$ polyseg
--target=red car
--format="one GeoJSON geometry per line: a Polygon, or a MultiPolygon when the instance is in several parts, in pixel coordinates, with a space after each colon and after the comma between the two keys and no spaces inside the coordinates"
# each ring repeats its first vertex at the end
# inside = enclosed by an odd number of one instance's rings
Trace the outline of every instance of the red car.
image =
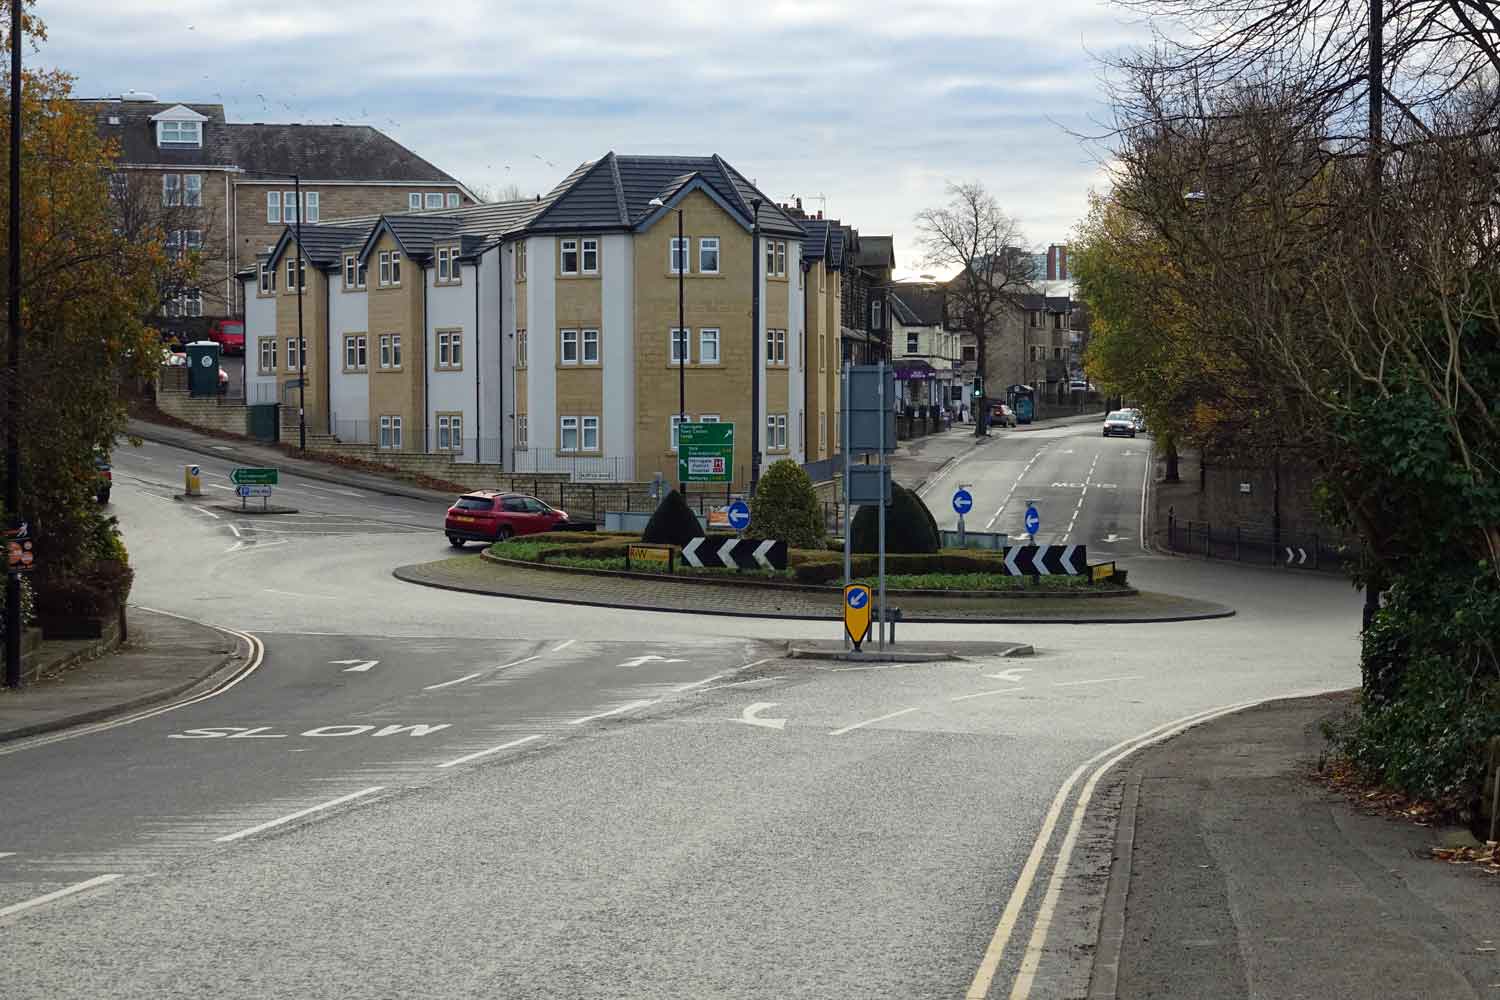
{"type": "Polygon", "coordinates": [[[235,320],[218,320],[213,323],[208,334],[208,339],[220,345],[222,354],[226,355],[243,355],[245,348],[245,335],[243,322],[235,320]]]}
{"type": "Polygon", "coordinates": [[[551,507],[543,501],[527,495],[489,490],[477,490],[461,496],[447,511],[444,530],[452,547],[461,548],[469,541],[502,541],[512,537],[563,529],[568,523],[568,513],[551,507]]]}

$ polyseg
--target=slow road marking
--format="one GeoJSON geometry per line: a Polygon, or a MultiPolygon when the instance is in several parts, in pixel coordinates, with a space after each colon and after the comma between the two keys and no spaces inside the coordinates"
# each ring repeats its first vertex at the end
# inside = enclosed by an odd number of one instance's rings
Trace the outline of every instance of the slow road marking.
{"type": "Polygon", "coordinates": [[[350,801],[370,795],[383,790],[384,786],[373,786],[328,801],[215,839],[215,843],[227,843],[242,839],[350,801]]]}

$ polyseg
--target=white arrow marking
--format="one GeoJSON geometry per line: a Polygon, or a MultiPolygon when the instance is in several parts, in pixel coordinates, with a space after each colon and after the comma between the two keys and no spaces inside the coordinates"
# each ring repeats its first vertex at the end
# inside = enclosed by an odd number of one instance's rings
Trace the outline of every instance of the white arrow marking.
{"type": "Polygon", "coordinates": [[[674,663],[687,662],[682,659],[670,659],[655,655],[639,656],[618,664],[619,667],[637,667],[649,662],[674,663]]]}
{"type": "Polygon", "coordinates": [[[1103,489],[1114,489],[1118,488],[1116,483],[1097,483],[1093,484],[1096,488],[1103,489]]]}
{"type": "Polygon", "coordinates": [[[1051,482],[1051,488],[1080,489],[1084,488],[1085,484],[1076,482],[1051,482]]]}
{"type": "Polygon", "coordinates": [[[1073,561],[1078,546],[1070,544],[1065,547],[1061,562],[1064,573],[1068,575],[1077,575],[1080,571],[1073,561]]]}
{"type": "Polygon", "coordinates": [[[737,564],[733,557],[733,552],[739,541],[738,539],[733,538],[725,541],[718,551],[717,556],[722,565],[729,568],[735,568],[737,564]]]}
{"type": "Polygon", "coordinates": [[[1286,557],[1285,561],[1287,565],[1291,564],[1294,557],[1293,549],[1290,546],[1285,548],[1286,557]]]}
{"type": "Polygon", "coordinates": [[[780,703],[754,703],[744,709],[740,718],[733,721],[750,725],[780,730],[784,728],[788,720],[784,718],[758,718],[757,714],[780,703]]]}
{"type": "Polygon", "coordinates": [[[1026,672],[1030,672],[1033,668],[1023,667],[1011,668],[996,673],[982,675],[988,678],[1013,683],[1021,683],[1022,679],[1019,675],[1026,672]]]}
{"type": "Polygon", "coordinates": [[[1022,574],[1017,563],[1020,553],[1020,546],[1012,546],[1007,554],[1005,558],[1004,563],[1008,570],[1010,575],[1019,576],[1022,574]]]}
{"type": "Polygon", "coordinates": [[[1304,565],[1306,561],[1307,555],[1305,549],[1299,547],[1297,551],[1299,552],[1298,565],[1304,565]]]}
{"type": "Polygon", "coordinates": [[[1049,549],[1056,546],[1042,545],[1038,545],[1036,553],[1033,560],[1034,569],[1037,575],[1042,576],[1054,575],[1047,568],[1044,561],[1047,553],[1049,549]]]}
{"type": "Polygon", "coordinates": [[[343,665],[347,667],[343,672],[367,672],[381,661],[377,660],[368,660],[346,659],[347,660],[328,661],[334,665],[343,665]]]}
{"type": "Polygon", "coordinates": [[[769,559],[767,553],[775,545],[775,540],[765,540],[758,545],[753,552],[753,556],[757,563],[763,568],[769,570],[774,568],[769,559]]]}
{"type": "Polygon", "coordinates": [[[682,549],[682,555],[684,559],[689,565],[700,568],[704,565],[697,555],[697,550],[704,542],[706,538],[698,537],[690,540],[682,549]]]}

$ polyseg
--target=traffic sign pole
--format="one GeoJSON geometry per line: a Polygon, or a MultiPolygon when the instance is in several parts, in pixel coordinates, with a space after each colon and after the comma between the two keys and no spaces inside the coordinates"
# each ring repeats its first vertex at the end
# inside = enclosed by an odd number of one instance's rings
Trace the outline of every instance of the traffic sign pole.
{"type": "Polygon", "coordinates": [[[959,517],[957,523],[960,548],[965,547],[966,543],[965,514],[972,509],[973,499],[967,488],[967,484],[959,484],[952,501],[953,507],[959,517]]]}

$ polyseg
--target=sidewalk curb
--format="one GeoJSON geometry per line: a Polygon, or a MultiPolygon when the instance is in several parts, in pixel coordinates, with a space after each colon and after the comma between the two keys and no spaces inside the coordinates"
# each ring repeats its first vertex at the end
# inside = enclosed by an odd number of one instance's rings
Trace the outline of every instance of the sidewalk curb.
{"type": "Polygon", "coordinates": [[[1125,916],[1131,879],[1136,826],[1136,815],[1142,778],[1139,758],[1126,773],[1120,812],[1117,818],[1113,852],[1114,860],[1101,909],[1098,935],[1090,977],[1087,1000],[1116,1000],[1117,995],[1120,959],[1123,949],[1125,916]]]}
{"type": "MultiPolygon", "coordinates": [[[[239,663],[247,661],[250,651],[239,637],[235,636],[235,648],[187,680],[168,685],[124,701],[40,723],[31,724],[0,731],[0,745],[34,736],[55,732],[109,719],[143,708],[159,704],[217,677],[221,673],[236,669],[239,663]]],[[[197,624],[223,632],[215,626],[193,620],[197,624]]]]}
{"type": "Polygon", "coordinates": [[[966,459],[974,452],[999,440],[1001,436],[995,435],[975,436],[967,448],[961,452],[952,456],[911,489],[917,496],[922,496],[929,487],[945,475],[951,467],[962,459],[966,459]]]}
{"type": "MultiPolygon", "coordinates": [[[[397,484],[367,473],[378,485],[325,471],[321,468],[303,469],[303,465],[322,465],[310,459],[292,459],[299,463],[298,467],[284,470],[290,474],[314,481],[367,490],[374,493],[424,501],[451,502],[451,494],[397,484]]],[[[210,457],[215,457],[258,467],[263,459],[247,456],[232,445],[226,445],[223,450],[200,441],[184,440],[163,432],[148,422],[137,419],[126,430],[126,435],[210,457]]],[[[184,431],[184,436],[193,433],[184,431]]]]}

